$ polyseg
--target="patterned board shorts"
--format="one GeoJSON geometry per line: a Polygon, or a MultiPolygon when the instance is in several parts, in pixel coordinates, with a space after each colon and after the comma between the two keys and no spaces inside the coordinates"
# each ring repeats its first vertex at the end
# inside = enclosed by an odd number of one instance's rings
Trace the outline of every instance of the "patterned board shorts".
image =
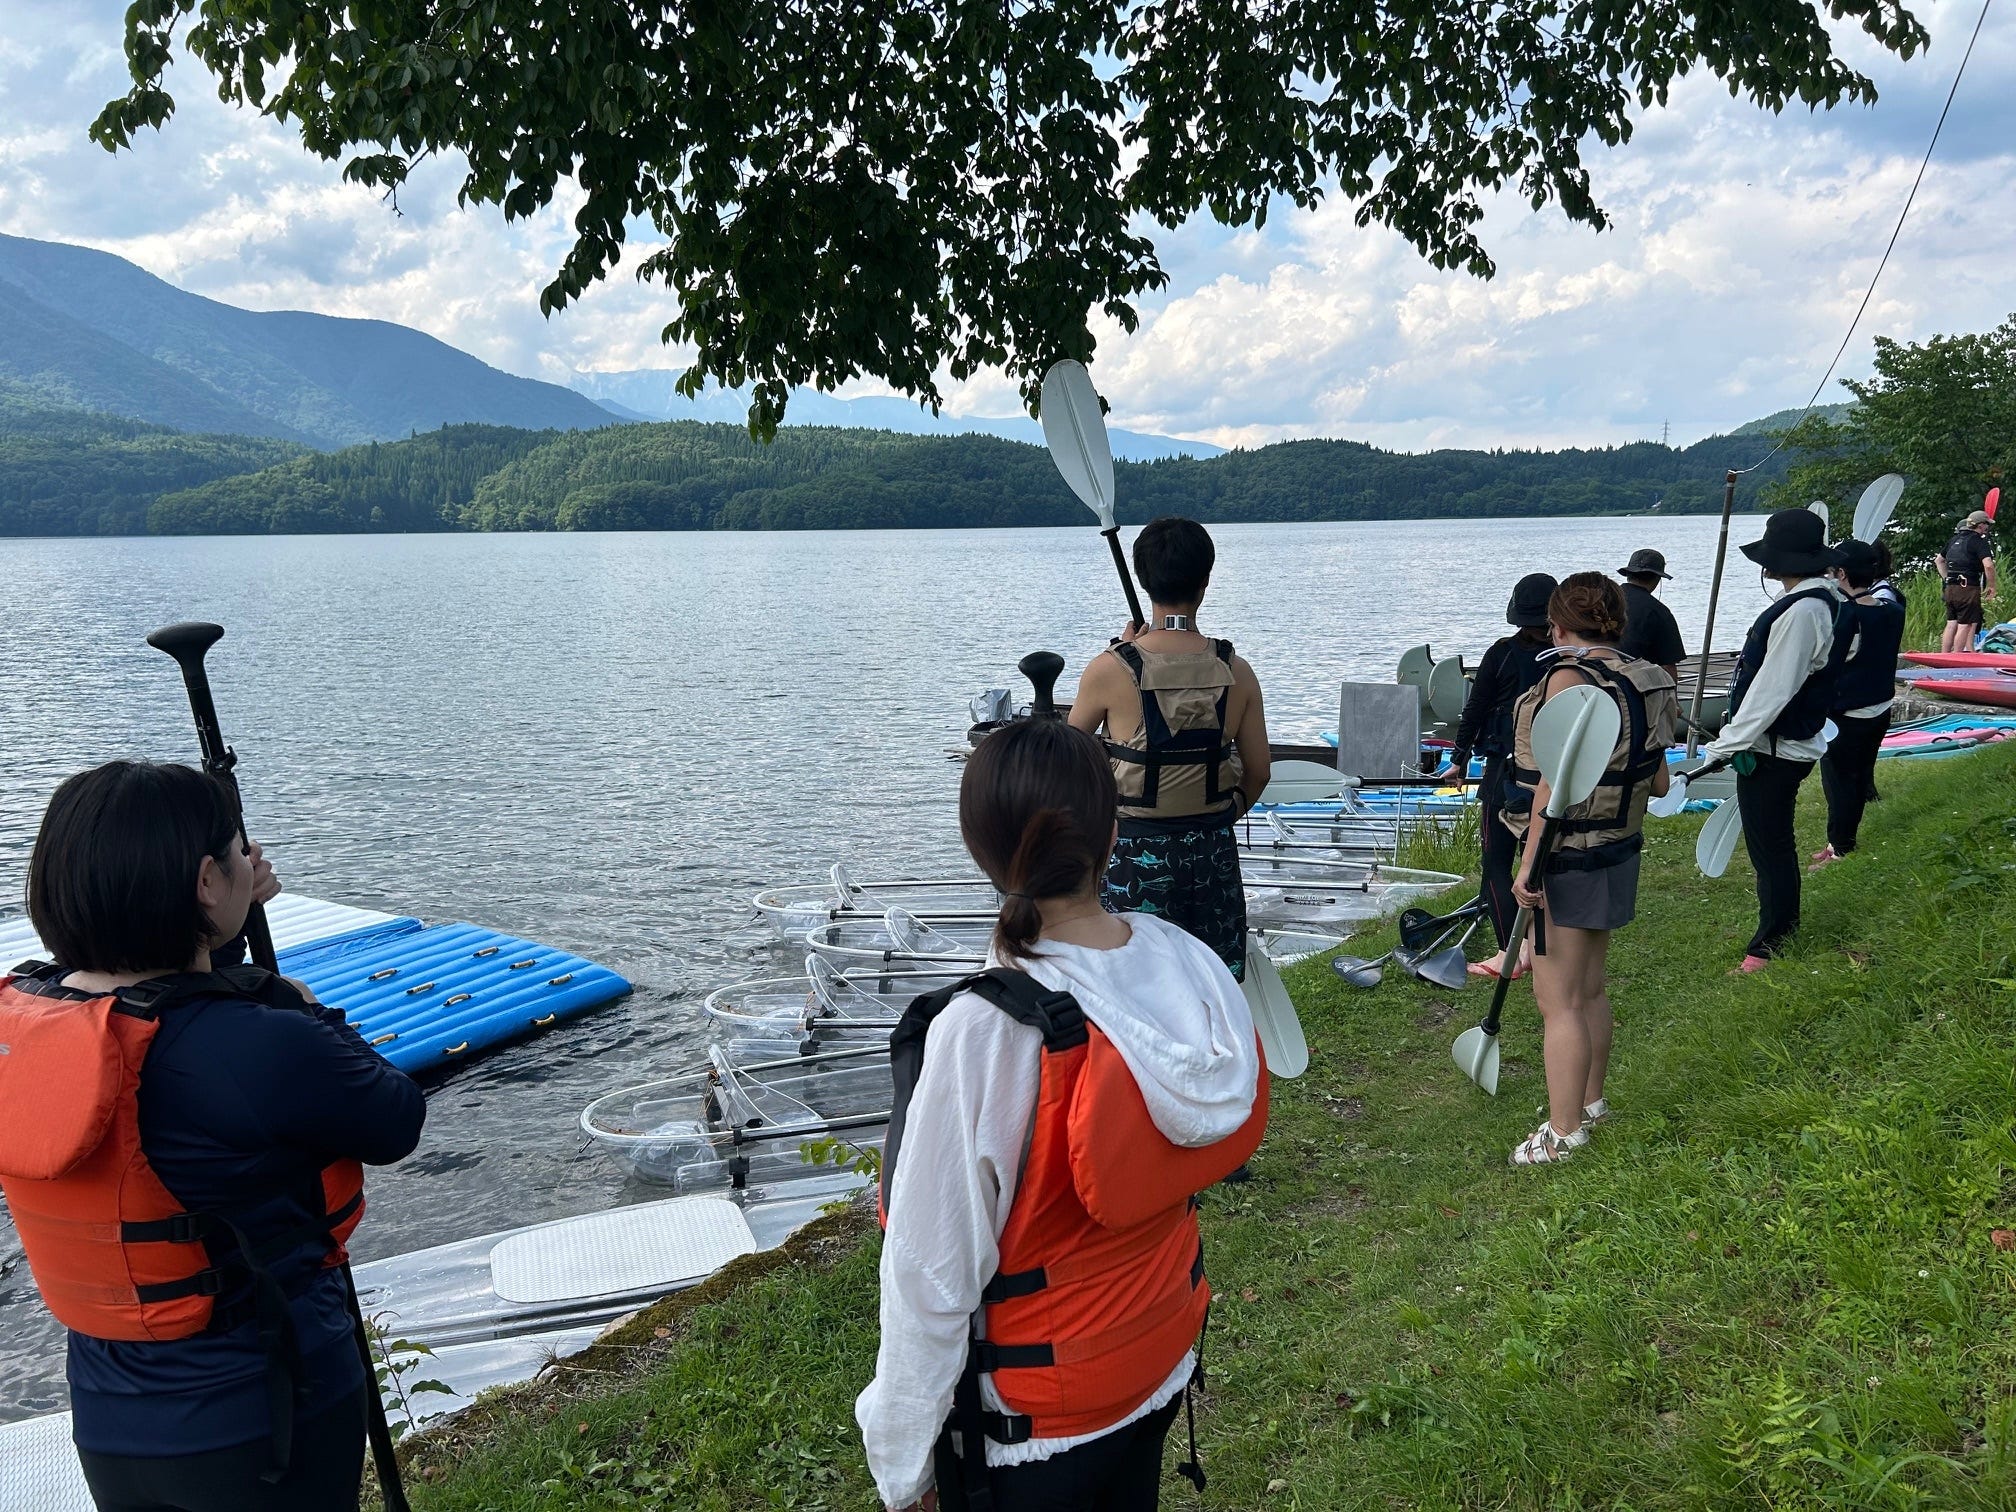
{"type": "Polygon", "coordinates": [[[1220,956],[1236,978],[1243,980],[1246,937],[1246,908],[1236,840],[1230,827],[1221,826],[1163,834],[1122,836],[1117,840],[1101,894],[1106,907],[1113,912],[1141,912],[1161,917],[1199,939],[1220,956]]]}

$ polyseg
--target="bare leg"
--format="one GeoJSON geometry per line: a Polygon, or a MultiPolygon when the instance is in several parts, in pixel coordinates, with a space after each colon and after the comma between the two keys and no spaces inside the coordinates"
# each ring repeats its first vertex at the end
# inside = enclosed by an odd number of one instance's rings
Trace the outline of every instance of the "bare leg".
{"type": "Polygon", "coordinates": [[[1543,1041],[1550,1121],[1557,1135],[1570,1136],[1582,1126],[1583,1091],[1590,1076],[1591,1045],[1579,1002],[1580,970],[1568,939],[1586,932],[1557,929],[1550,925],[1547,932],[1547,953],[1534,958],[1533,980],[1536,1000],[1543,1018],[1543,1041]]]}
{"type": "Polygon", "coordinates": [[[1576,944],[1585,946],[1581,984],[1582,1014],[1590,1045],[1589,1071],[1583,1098],[1584,1105],[1591,1105],[1602,1099],[1613,1035],[1613,1015],[1607,992],[1607,952],[1610,936],[1609,931],[1563,931],[1578,938],[1576,944]]]}

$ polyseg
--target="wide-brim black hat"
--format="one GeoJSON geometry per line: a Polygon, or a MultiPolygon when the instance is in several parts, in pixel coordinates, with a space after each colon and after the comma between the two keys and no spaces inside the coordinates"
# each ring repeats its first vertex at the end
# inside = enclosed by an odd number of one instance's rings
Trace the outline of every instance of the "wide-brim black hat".
{"type": "Polygon", "coordinates": [[[1740,547],[1743,553],[1770,574],[1807,576],[1823,573],[1835,565],[1836,553],[1825,543],[1825,528],[1817,515],[1804,508],[1790,508],[1773,513],[1767,521],[1763,538],[1740,547]]]}
{"type": "Polygon", "coordinates": [[[1666,563],[1662,553],[1653,549],[1640,549],[1633,552],[1626,565],[1618,571],[1620,576],[1652,575],[1662,579],[1669,579],[1673,576],[1666,569],[1666,563]]]}
{"type": "Polygon", "coordinates": [[[1556,579],[1546,573],[1537,573],[1524,576],[1515,586],[1506,610],[1506,619],[1509,624],[1522,628],[1536,628],[1548,624],[1547,605],[1558,585],[1556,579]]]}

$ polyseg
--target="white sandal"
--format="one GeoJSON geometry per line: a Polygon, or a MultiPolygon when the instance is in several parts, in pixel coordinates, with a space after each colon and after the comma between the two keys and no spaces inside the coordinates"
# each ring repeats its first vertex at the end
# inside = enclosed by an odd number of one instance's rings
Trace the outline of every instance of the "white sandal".
{"type": "Polygon", "coordinates": [[[1600,1098],[1594,1102],[1584,1106],[1583,1113],[1583,1125],[1585,1130],[1590,1125],[1604,1121],[1611,1111],[1606,1099],[1600,1098]]]}
{"type": "Polygon", "coordinates": [[[1510,1164],[1516,1167],[1560,1162],[1568,1159],[1571,1152],[1590,1142],[1587,1128],[1579,1128],[1573,1133],[1565,1136],[1558,1133],[1548,1120],[1511,1153],[1510,1164]]]}

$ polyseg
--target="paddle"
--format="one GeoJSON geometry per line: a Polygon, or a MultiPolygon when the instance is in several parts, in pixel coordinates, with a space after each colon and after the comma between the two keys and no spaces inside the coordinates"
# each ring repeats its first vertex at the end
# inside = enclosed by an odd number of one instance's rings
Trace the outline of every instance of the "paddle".
{"type": "Polygon", "coordinates": [[[1984,501],[1983,512],[1987,515],[1991,522],[1995,521],[2000,499],[2000,490],[1999,486],[1988,492],[1984,501]]]}
{"type": "Polygon", "coordinates": [[[1099,398],[1082,363],[1068,359],[1053,364],[1044,377],[1040,397],[1040,421],[1051,457],[1072,492],[1096,515],[1107,540],[1127,599],[1132,622],[1138,626],[1146,623],[1120,541],[1114,513],[1114,475],[1111,451],[1099,398]]]}
{"type": "MultiPolygon", "coordinates": [[[[238,813],[240,834],[244,833],[242,797],[235,774],[236,754],[223,738],[204,662],[206,651],[225,635],[221,626],[204,622],[179,622],[148,634],[146,643],[172,657],[181,669],[199,740],[203,770],[225,786],[238,813]]],[[[355,1341],[365,1366],[367,1434],[386,1512],[409,1512],[383,1402],[377,1387],[377,1368],[348,1260],[340,1265],[355,1341]]],[[[277,957],[263,906],[254,902],[246,913],[245,936],[253,965],[277,974],[277,957]]]]}
{"type": "Polygon", "coordinates": [[[1814,500],[1807,507],[1810,512],[1816,515],[1822,525],[1824,544],[1831,532],[1831,521],[1828,506],[1822,501],[1814,500]]]}
{"type": "Polygon", "coordinates": [[[1724,769],[1727,763],[1721,759],[1700,764],[1692,769],[1675,771],[1671,775],[1669,790],[1663,797],[1652,798],[1647,805],[1647,813],[1655,817],[1663,818],[1676,816],[1683,810],[1688,800],[1688,788],[1691,781],[1711,775],[1724,769]]]}
{"type": "MultiPolygon", "coordinates": [[[[1622,726],[1617,701],[1597,688],[1586,684],[1564,690],[1548,700],[1532,721],[1531,742],[1537,766],[1550,787],[1529,875],[1541,878],[1558,835],[1558,821],[1569,809],[1587,799],[1605,772],[1622,726]]],[[[1489,1011],[1481,1024],[1461,1034],[1452,1049],[1455,1062],[1486,1094],[1495,1095],[1498,1079],[1500,1018],[1513,973],[1507,969],[1495,983],[1489,1011]]],[[[1516,963],[1531,920],[1532,910],[1520,907],[1502,959],[1516,963]]]]}
{"type": "Polygon", "coordinates": [[[1284,1079],[1296,1079],[1308,1068],[1309,1056],[1308,1045],[1293,1004],[1278,971],[1259,936],[1249,932],[1242,985],[1271,1075],[1284,1079]]]}
{"type": "Polygon", "coordinates": [[[1741,832],[1741,822],[1738,801],[1732,798],[1724,801],[1710,814],[1697,838],[1696,857],[1698,870],[1706,877],[1719,878],[1726,870],[1741,832]]]}
{"type": "Polygon", "coordinates": [[[1853,538],[1865,542],[1873,542],[1888,523],[1905,488],[1905,480],[1902,475],[1893,473],[1884,475],[1873,481],[1864,491],[1855,509],[1852,532],[1853,538]]]}
{"type": "Polygon", "coordinates": [[[1268,784],[1256,802],[1256,807],[1319,801],[1338,797],[1344,790],[1345,778],[1337,769],[1312,761],[1292,759],[1273,763],[1268,784]]]}
{"type": "Polygon", "coordinates": [[[1467,943],[1481,923],[1481,918],[1473,916],[1452,945],[1412,954],[1403,949],[1396,957],[1405,969],[1419,979],[1449,991],[1465,991],[1469,982],[1469,964],[1466,952],[1467,943]]]}

